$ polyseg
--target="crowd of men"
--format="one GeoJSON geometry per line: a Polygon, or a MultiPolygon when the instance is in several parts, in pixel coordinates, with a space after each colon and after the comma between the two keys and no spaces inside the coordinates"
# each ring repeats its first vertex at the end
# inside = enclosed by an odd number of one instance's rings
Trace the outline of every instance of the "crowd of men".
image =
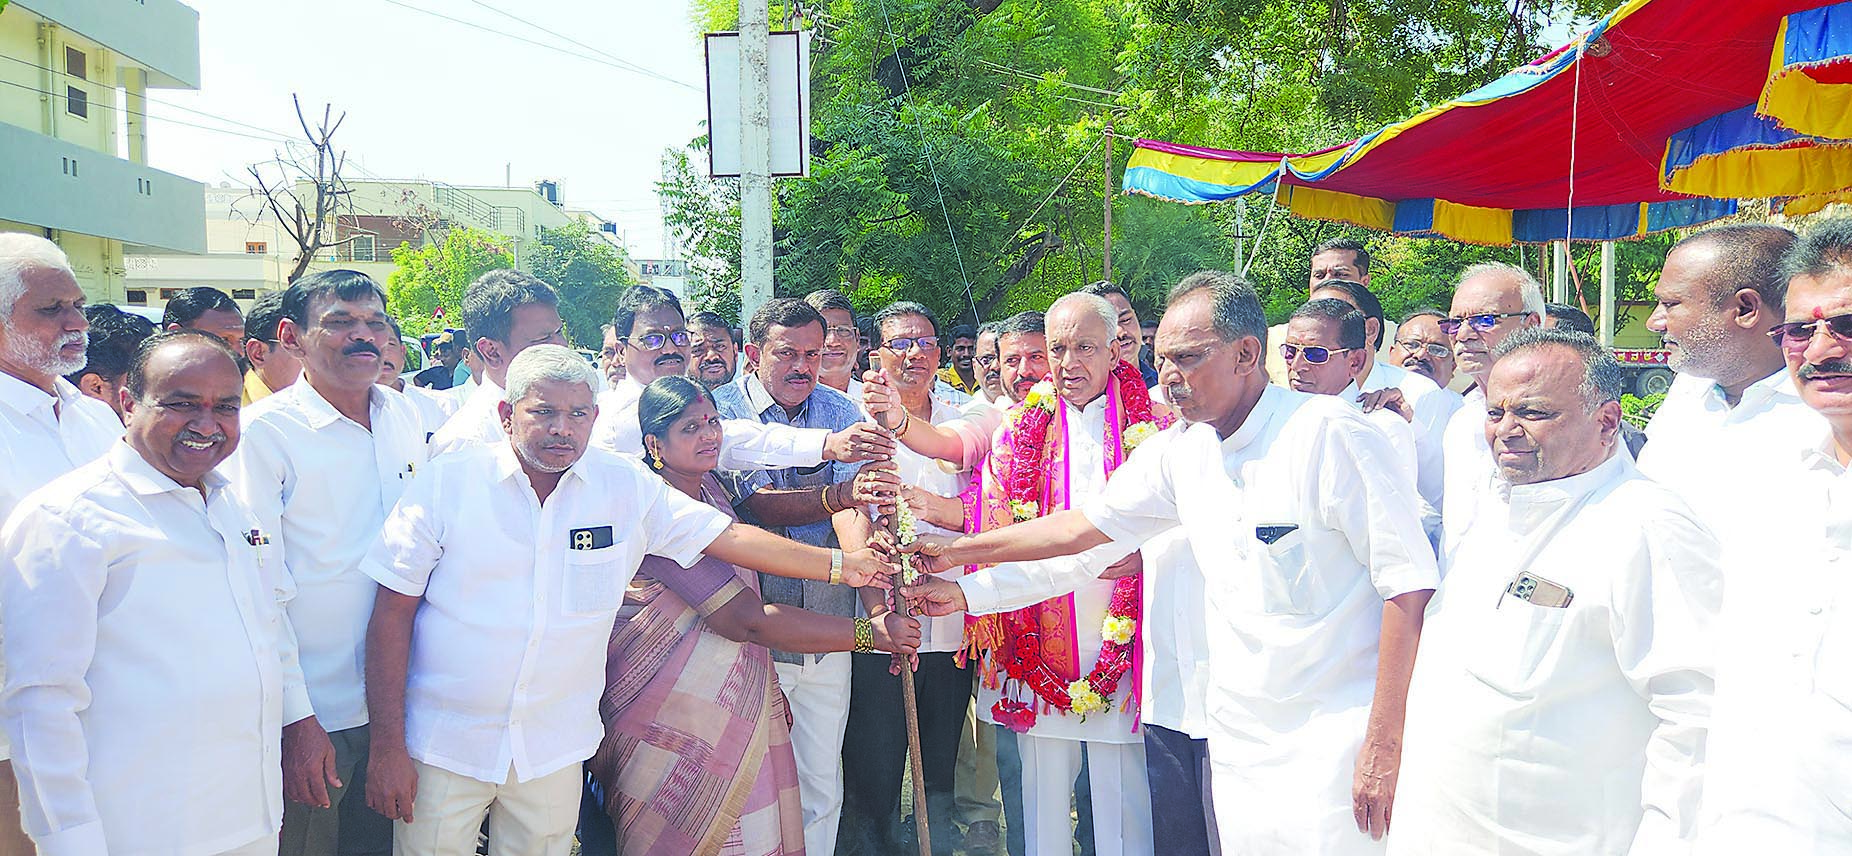
{"type": "MultiPolygon", "coordinates": [[[[1313,253],[1307,301],[1270,328],[1254,289],[1233,274],[1201,271],[1174,285],[1154,322],[1111,282],[1076,289],[1043,311],[946,329],[928,307],[902,300],[867,315],[833,289],[769,302],[738,326],[647,285],[620,294],[595,367],[568,349],[553,287],[517,270],[483,274],[408,384],[406,343],[378,284],[354,270],[316,272],[245,309],[214,288],[189,289],[169,301],[160,324],[86,299],[62,251],[39,236],[0,233],[0,664],[0,854],[472,854],[548,854],[625,852],[626,824],[586,765],[606,738],[607,645],[646,554],[689,569],[704,555],[755,573],[764,604],[855,622],[855,647],[772,650],[803,818],[779,853],[910,853],[920,822],[901,808],[909,750],[900,670],[912,669],[925,804],[935,852],[1052,854],[1852,853],[1852,620],[1841,566],[1852,539],[1852,220],[1825,220],[1798,235],[1777,225],[1726,225],[1684,237],[1665,258],[1648,327],[1663,337],[1678,379],[1642,433],[1622,415],[1623,372],[1582,311],[1550,303],[1524,268],[1489,262],[1459,270],[1449,306],[1387,317],[1362,243],[1333,240],[1313,253]],[[647,410],[669,378],[693,380],[711,401],[727,514],[669,488],[647,410]]],[[[749,853],[724,827],[706,840],[652,836],[647,853],[749,853]]],[[[701,793],[686,801],[737,821],[743,796],[701,793]]]]}

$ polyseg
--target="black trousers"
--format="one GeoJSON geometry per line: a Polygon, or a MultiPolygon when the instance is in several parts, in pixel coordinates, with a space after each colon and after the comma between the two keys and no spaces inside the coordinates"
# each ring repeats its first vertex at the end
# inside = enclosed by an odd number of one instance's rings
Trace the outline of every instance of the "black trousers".
{"type": "MultiPolygon", "coordinates": [[[[837,856],[882,856],[900,851],[899,814],[901,788],[911,788],[906,759],[908,748],[900,678],[890,673],[890,654],[853,654],[851,699],[843,750],[844,801],[837,843],[837,856]]],[[[960,738],[973,688],[970,672],[955,665],[953,653],[922,653],[914,676],[930,829],[935,855],[953,853],[954,782],[960,738]]]]}
{"type": "Polygon", "coordinates": [[[1154,854],[1216,854],[1220,852],[1214,824],[1206,740],[1191,738],[1179,732],[1145,722],[1142,727],[1147,755],[1147,772],[1151,794],[1154,854]]]}

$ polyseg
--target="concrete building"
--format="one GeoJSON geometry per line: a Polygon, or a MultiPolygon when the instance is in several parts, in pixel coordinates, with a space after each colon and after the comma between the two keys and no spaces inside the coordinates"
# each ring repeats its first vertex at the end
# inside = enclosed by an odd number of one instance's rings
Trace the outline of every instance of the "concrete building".
{"type": "Polygon", "coordinates": [[[125,258],[151,253],[202,253],[207,246],[202,184],[149,167],[145,100],[150,89],[198,89],[200,81],[198,13],[176,0],[13,0],[0,15],[0,230],[44,234],[63,247],[88,298],[94,302],[137,303],[129,279],[125,258]]]}

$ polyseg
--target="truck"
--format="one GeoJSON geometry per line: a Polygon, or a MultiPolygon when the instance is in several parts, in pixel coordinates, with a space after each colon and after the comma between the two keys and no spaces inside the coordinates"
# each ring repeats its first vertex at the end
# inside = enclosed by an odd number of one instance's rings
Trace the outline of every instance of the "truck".
{"type": "Polygon", "coordinates": [[[1669,367],[1669,349],[1616,349],[1612,352],[1627,374],[1629,390],[1635,395],[1643,398],[1650,395],[1667,393],[1676,375],[1669,367]]]}

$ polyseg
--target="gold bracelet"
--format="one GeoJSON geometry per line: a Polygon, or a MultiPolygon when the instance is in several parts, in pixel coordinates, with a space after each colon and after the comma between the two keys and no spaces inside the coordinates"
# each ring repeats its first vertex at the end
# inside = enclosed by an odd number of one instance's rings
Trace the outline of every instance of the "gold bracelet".
{"type": "Polygon", "coordinates": [[[829,576],[829,583],[833,585],[838,585],[843,583],[843,578],[842,574],[844,554],[841,549],[831,549],[831,566],[829,576]]]}
{"type": "Polygon", "coordinates": [[[832,516],[842,509],[834,507],[830,499],[830,491],[833,486],[825,486],[822,490],[820,497],[822,506],[828,515],[832,516]]]}
{"type": "Polygon", "coordinates": [[[876,653],[873,640],[873,624],[870,618],[859,617],[854,619],[854,652],[863,654],[876,653]]]}

